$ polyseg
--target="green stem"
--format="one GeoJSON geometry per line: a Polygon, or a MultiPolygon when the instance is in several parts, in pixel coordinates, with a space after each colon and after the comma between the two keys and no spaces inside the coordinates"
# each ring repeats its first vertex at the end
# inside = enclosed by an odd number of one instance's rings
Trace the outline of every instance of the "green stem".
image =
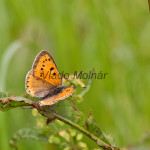
{"type": "MultiPolygon", "coordinates": [[[[77,124],[76,124],[60,115],[57,114],[53,112],[51,112],[51,115],[53,115],[53,118],[56,119],[56,118],[61,121],[75,128],[83,133],[93,140],[93,141],[97,143],[97,145],[104,149],[107,148],[107,150],[114,150],[118,149],[111,146],[106,143],[101,139],[97,137],[93,134],[87,130],[77,124]]],[[[48,119],[50,119],[52,118],[48,115],[47,115],[42,111],[38,108],[39,113],[44,116],[48,119]]],[[[36,107],[37,109],[37,105],[36,103],[36,107]]]]}
{"type": "Polygon", "coordinates": [[[110,150],[114,150],[114,148],[113,148],[109,145],[104,142],[104,141],[97,137],[87,130],[86,130],[80,126],[76,124],[71,121],[70,121],[67,119],[61,116],[56,114],[57,113],[52,113],[56,118],[65,123],[77,129],[86,135],[90,138],[95,142],[98,143],[96,144],[100,146],[101,148],[102,146],[103,145],[99,145],[99,143],[100,142],[101,143],[106,147],[112,149],[110,150]]]}

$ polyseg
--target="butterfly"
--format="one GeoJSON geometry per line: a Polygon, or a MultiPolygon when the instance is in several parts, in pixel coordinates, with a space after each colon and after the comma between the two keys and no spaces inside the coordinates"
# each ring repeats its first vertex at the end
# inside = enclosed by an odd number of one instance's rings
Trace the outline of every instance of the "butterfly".
{"type": "Polygon", "coordinates": [[[62,77],[61,77],[58,69],[52,57],[47,51],[43,50],[36,56],[36,57],[31,69],[26,76],[25,84],[25,88],[28,94],[32,96],[33,97],[42,97],[42,99],[37,103],[41,106],[50,105],[52,105],[72,95],[75,90],[73,87],[62,86],[62,77]]]}

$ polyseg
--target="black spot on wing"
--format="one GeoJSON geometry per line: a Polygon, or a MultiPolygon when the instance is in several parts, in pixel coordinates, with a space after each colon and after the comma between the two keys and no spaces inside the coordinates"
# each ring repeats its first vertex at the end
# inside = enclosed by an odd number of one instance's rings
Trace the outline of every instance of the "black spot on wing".
{"type": "Polygon", "coordinates": [[[51,66],[50,71],[54,70],[53,66],[52,68],[51,66]]]}

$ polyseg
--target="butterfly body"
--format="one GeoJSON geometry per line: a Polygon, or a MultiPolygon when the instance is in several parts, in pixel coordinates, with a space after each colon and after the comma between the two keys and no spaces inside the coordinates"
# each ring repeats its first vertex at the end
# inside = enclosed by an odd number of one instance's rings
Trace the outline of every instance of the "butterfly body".
{"type": "Polygon", "coordinates": [[[26,77],[26,89],[27,93],[34,97],[44,97],[39,101],[39,105],[41,106],[48,105],[52,105],[59,101],[64,99],[68,97],[73,93],[75,89],[72,87],[70,87],[62,86],[62,79],[60,75],[56,65],[53,59],[47,51],[43,50],[36,57],[31,70],[28,73],[26,77]]]}
{"type": "Polygon", "coordinates": [[[68,87],[66,86],[60,86],[56,88],[47,95],[41,99],[41,100],[46,98],[54,96],[60,93],[65,89],[68,87]]]}

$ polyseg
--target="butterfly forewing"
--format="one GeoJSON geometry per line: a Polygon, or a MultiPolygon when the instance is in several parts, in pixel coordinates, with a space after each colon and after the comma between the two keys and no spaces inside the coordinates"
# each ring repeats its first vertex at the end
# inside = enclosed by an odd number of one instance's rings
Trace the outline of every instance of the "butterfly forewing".
{"type": "Polygon", "coordinates": [[[33,64],[33,74],[34,76],[43,80],[48,83],[53,85],[56,86],[62,85],[62,80],[56,65],[53,59],[48,52],[43,50],[43,51],[40,52],[37,56],[33,64]]]}

